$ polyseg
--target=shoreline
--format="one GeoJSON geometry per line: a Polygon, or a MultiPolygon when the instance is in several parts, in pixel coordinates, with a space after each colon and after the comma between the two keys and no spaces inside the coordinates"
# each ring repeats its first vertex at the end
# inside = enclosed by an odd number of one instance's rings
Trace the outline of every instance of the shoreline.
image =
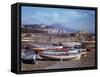
{"type": "Polygon", "coordinates": [[[23,71],[36,70],[41,70],[50,69],[54,69],[67,68],[65,69],[69,68],[73,68],[84,67],[88,67],[95,66],[95,51],[94,50],[89,52],[88,51],[87,55],[81,57],[81,59],[77,60],[62,60],[64,61],[57,60],[53,61],[55,60],[37,60],[37,63],[35,64],[24,64],[22,61],[21,64],[21,70],[23,71]]]}

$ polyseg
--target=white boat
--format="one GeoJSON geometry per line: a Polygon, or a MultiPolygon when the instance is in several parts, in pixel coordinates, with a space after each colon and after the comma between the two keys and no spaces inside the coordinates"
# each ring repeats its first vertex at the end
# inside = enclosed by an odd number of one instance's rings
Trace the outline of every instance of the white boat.
{"type": "Polygon", "coordinates": [[[46,50],[48,51],[44,51],[39,54],[43,54],[56,55],[67,54],[67,52],[55,50],[46,50]]]}
{"type": "Polygon", "coordinates": [[[43,47],[38,47],[32,48],[33,50],[38,51],[51,50],[62,49],[64,47],[62,46],[45,46],[43,47]]]}
{"type": "Polygon", "coordinates": [[[70,54],[66,52],[62,51],[58,52],[59,51],[55,52],[57,51],[43,51],[45,52],[41,52],[39,55],[42,57],[53,59],[71,59],[75,58],[80,59],[81,57],[81,53],[70,53],[70,54]]]}
{"type": "Polygon", "coordinates": [[[81,49],[77,49],[73,48],[74,49],[71,49],[67,52],[70,53],[79,53],[86,52],[86,49],[82,49],[81,47],[81,49]]]}
{"type": "Polygon", "coordinates": [[[64,46],[73,47],[77,45],[79,45],[80,47],[81,43],[79,42],[68,42],[66,43],[62,43],[64,46]]]}
{"type": "Polygon", "coordinates": [[[43,54],[40,56],[49,58],[54,59],[73,59],[73,58],[77,59],[75,58],[80,59],[81,58],[81,54],[77,53],[79,54],[75,54],[65,55],[55,55],[43,54]]]}

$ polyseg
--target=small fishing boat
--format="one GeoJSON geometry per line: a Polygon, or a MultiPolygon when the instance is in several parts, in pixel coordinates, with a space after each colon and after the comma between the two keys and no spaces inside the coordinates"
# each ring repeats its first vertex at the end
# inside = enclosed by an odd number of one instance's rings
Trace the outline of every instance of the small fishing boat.
{"type": "Polygon", "coordinates": [[[36,53],[34,51],[30,50],[25,50],[21,52],[21,58],[22,62],[27,63],[33,63],[34,65],[36,57],[36,53]]]}
{"type": "MultiPolygon", "coordinates": [[[[80,59],[81,58],[81,54],[79,53],[70,53],[62,51],[58,51],[50,50],[49,51],[45,51],[38,54],[42,57],[53,59],[71,59],[75,58],[80,59]]],[[[70,50],[70,52],[71,52],[71,51],[70,50]]]]}
{"type": "Polygon", "coordinates": [[[36,51],[40,52],[39,51],[52,50],[57,50],[58,48],[58,50],[63,48],[63,46],[47,46],[43,47],[31,48],[32,50],[36,51]]]}

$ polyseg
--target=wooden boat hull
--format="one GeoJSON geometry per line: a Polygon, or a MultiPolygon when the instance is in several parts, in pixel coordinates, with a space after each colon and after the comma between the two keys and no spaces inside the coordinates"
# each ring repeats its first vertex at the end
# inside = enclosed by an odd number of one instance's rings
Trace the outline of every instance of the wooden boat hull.
{"type": "Polygon", "coordinates": [[[75,54],[63,55],[54,55],[44,54],[40,54],[41,57],[43,57],[51,59],[71,59],[75,58],[80,59],[81,58],[81,54],[75,54]]]}

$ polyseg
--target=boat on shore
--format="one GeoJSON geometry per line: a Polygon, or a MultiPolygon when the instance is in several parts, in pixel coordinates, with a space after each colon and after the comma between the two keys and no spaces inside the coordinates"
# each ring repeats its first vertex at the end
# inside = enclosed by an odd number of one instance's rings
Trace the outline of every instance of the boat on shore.
{"type": "Polygon", "coordinates": [[[39,55],[46,58],[55,59],[80,59],[81,58],[81,54],[75,54],[63,55],[65,54],[61,55],[53,55],[45,54],[41,54],[43,55],[39,55]]]}
{"type": "Polygon", "coordinates": [[[56,49],[60,50],[58,49],[63,49],[63,46],[44,46],[46,47],[42,47],[30,48],[33,50],[38,52],[48,50],[58,50],[56,49]]]}
{"type": "Polygon", "coordinates": [[[35,64],[36,59],[35,61],[36,57],[36,53],[33,51],[29,49],[25,50],[22,50],[21,54],[21,58],[22,62],[26,63],[30,63],[35,64]]]}
{"type": "Polygon", "coordinates": [[[43,58],[46,57],[44,58],[55,59],[80,59],[83,54],[86,54],[86,49],[84,49],[79,45],[72,45],[69,47],[70,46],[63,47],[65,46],[60,46],[46,45],[47,46],[43,45],[34,45],[31,49],[32,51],[36,53],[36,55],[38,55],[43,58]]]}
{"type": "Polygon", "coordinates": [[[80,59],[81,57],[81,53],[73,53],[70,51],[68,51],[72,53],[65,52],[63,51],[59,51],[49,50],[50,51],[45,51],[38,54],[42,57],[43,57],[51,59],[71,59],[75,58],[80,59]]]}

